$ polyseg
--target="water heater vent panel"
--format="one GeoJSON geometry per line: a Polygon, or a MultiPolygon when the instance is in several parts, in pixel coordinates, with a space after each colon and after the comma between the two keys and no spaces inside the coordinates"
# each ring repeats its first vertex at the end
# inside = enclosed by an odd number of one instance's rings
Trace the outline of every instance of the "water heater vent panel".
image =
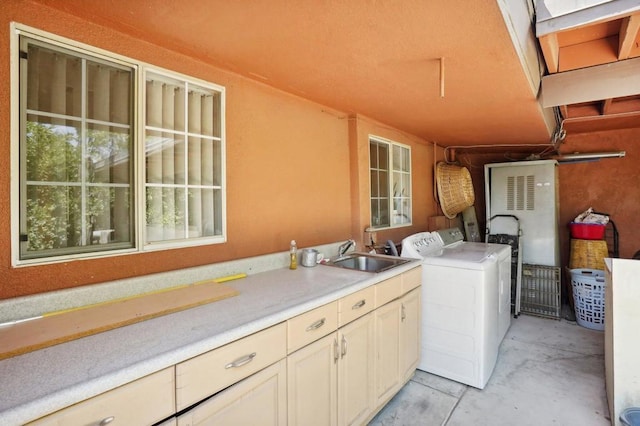
{"type": "Polygon", "coordinates": [[[529,175],[525,176],[522,175],[518,176],[507,176],[507,192],[506,200],[507,204],[506,209],[509,211],[520,211],[527,210],[531,211],[535,210],[535,180],[534,175],[529,175]]]}
{"type": "Polygon", "coordinates": [[[507,203],[506,210],[511,211],[515,210],[514,204],[515,202],[515,180],[513,176],[509,176],[508,178],[507,176],[507,195],[506,197],[507,203]]]}

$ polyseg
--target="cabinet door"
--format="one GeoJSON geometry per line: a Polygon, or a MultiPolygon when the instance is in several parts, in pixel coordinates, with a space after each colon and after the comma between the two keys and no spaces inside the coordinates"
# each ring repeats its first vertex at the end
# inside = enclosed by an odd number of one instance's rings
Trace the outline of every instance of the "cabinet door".
{"type": "Polygon", "coordinates": [[[400,344],[400,367],[401,379],[403,383],[410,379],[418,365],[420,353],[420,326],[421,328],[420,315],[421,289],[417,288],[404,296],[400,301],[401,305],[400,344]]]}
{"type": "Polygon", "coordinates": [[[213,397],[178,417],[178,426],[215,425],[248,425],[252,424],[269,425],[281,425],[286,424],[286,361],[283,359],[277,363],[257,373],[221,392],[213,397]]]}
{"type": "Polygon", "coordinates": [[[337,333],[333,333],[291,354],[287,358],[288,406],[288,425],[335,425],[337,421],[337,363],[340,355],[338,343],[337,333]]]}
{"type": "Polygon", "coordinates": [[[374,409],[375,400],[374,389],[375,347],[374,314],[370,313],[347,325],[339,330],[340,359],[338,363],[338,424],[343,425],[363,424],[374,409]]]}
{"type": "Polygon", "coordinates": [[[381,307],[375,311],[376,359],[375,373],[376,377],[375,381],[376,391],[376,405],[379,406],[386,403],[395,393],[401,386],[399,365],[400,361],[400,335],[401,305],[398,299],[381,307]]]}

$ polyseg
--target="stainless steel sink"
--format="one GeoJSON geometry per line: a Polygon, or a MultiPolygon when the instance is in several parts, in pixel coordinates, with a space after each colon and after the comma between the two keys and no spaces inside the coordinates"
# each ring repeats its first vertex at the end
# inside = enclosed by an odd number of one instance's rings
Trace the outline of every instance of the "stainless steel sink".
{"type": "Polygon", "coordinates": [[[325,263],[325,265],[375,273],[381,272],[410,261],[406,259],[383,257],[360,253],[353,253],[325,263]]]}

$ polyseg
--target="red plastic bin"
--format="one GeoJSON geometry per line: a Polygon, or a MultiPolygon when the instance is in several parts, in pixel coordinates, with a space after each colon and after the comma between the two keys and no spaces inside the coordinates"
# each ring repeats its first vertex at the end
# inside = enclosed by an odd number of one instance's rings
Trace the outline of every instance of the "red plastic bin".
{"type": "Polygon", "coordinates": [[[603,239],[604,237],[606,225],[597,224],[589,223],[579,223],[571,222],[569,225],[572,238],[576,239],[597,240],[603,239]]]}

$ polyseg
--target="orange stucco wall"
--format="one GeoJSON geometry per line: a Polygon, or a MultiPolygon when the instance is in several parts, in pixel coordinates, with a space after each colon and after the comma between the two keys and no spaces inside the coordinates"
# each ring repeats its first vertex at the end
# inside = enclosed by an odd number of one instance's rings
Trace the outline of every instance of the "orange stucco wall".
{"type": "Polygon", "coordinates": [[[351,202],[352,210],[352,234],[358,241],[362,241],[364,230],[370,226],[369,191],[369,136],[372,135],[410,146],[411,150],[412,184],[412,225],[404,227],[383,230],[376,232],[378,245],[384,245],[388,239],[398,244],[405,236],[428,230],[428,218],[437,215],[437,206],[433,194],[433,157],[439,158],[443,149],[418,138],[364,117],[351,117],[350,124],[350,139],[352,156],[351,173],[352,198],[351,202]]]}
{"type": "MultiPolygon", "coordinates": [[[[560,146],[560,151],[564,154],[579,152],[593,152],[626,151],[626,156],[622,158],[606,159],[590,162],[560,164],[558,169],[559,191],[559,218],[558,222],[562,267],[567,266],[570,254],[568,223],[580,213],[591,207],[600,212],[609,213],[619,232],[619,252],[621,258],[631,258],[636,251],[640,250],[640,229],[639,225],[640,205],[640,146],[637,142],[640,138],[640,128],[577,134],[569,134],[560,146]]],[[[466,154],[458,156],[471,171],[476,193],[476,208],[479,220],[484,230],[485,213],[483,164],[510,161],[501,155],[466,154]]]]}
{"type": "Polygon", "coordinates": [[[414,173],[414,226],[384,234],[385,238],[400,239],[415,230],[426,229],[427,218],[434,210],[431,167],[422,167],[432,163],[432,144],[359,117],[352,117],[217,68],[183,53],[169,50],[151,40],[130,37],[114,31],[103,23],[99,25],[29,1],[12,0],[0,8],[0,131],[0,155],[4,160],[0,177],[0,299],[25,295],[287,250],[290,239],[296,239],[301,247],[340,241],[352,237],[360,241],[368,213],[368,180],[352,182],[359,174],[352,171],[368,168],[368,147],[365,156],[361,150],[369,132],[412,146],[414,173]],[[27,25],[155,65],[226,86],[227,200],[227,242],[223,244],[59,263],[43,266],[12,268],[10,248],[10,176],[8,164],[11,155],[10,118],[10,25],[12,21],[27,25]]]}
{"type": "Polygon", "coordinates": [[[609,213],[619,232],[619,249],[621,258],[630,258],[640,249],[640,188],[640,128],[572,135],[568,135],[561,149],[563,153],[585,152],[626,151],[626,156],[622,158],[608,159],[592,162],[562,165],[559,169],[559,178],[561,186],[560,197],[560,212],[561,246],[563,257],[563,265],[567,264],[569,257],[569,239],[566,225],[580,213],[590,207],[597,211],[609,213]]]}

